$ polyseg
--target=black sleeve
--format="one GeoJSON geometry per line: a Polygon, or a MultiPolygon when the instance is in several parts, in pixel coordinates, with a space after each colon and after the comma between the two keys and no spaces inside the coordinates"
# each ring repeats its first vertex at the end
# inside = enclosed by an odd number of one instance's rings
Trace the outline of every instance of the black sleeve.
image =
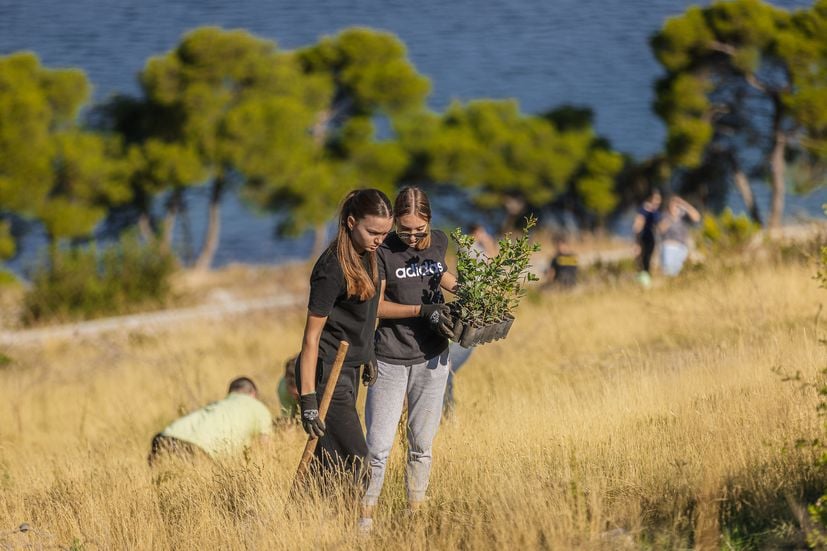
{"type": "Polygon", "coordinates": [[[310,292],[308,308],[311,313],[320,316],[329,316],[335,304],[336,300],[341,295],[343,284],[343,274],[334,253],[326,251],[317,262],[312,272],[310,280],[310,292]]]}

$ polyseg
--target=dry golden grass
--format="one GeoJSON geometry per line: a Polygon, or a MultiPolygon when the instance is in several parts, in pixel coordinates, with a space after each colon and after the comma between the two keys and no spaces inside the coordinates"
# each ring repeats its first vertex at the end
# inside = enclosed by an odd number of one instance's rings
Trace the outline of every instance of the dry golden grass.
{"type": "Polygon", "coordinates": [[[747,544],[746,534],[760,535],[761,545],[799,541],[785,497],[804,503],[818,494],[825,482],[813,449],[795,447],[796,440],[821,434],[815,391],[781,379],[778,369],[816,381],[825,365],[824,347],[818,343],[817,311],[827,296],[811,278],[814,268],[794,265],[699,274],[644,292],[633,286],[594,287],[578,294],[542,294],[525,303],[508,340],[479,348],[457,378],[458,411],[440,428],[428,504],[412,519],[404,515],[403,452],[397,443],[372,537],[360,538],[355,528],[356,507],[344,497],[311,497],[303,504],[285,508],[286,495],[305,438],[299,428],[286,427],[272,447],[221,465],[171,466],[152,473],[144,462],[151,436],[178,414],[222,396],[226,383],[241,372],[258,380],[269,406],[275,410],[275,387],[284,360],[300,346],[301,310],[183,327],[161,334],[128,334],[7,351],[14,361],[0,371],[0,548],[31,545],[102,549],[363,548],[367,549],[536,548],[713,548],[747,544]],[[12,532],[24,521],[32,528],[26,533],[12,532]]]}

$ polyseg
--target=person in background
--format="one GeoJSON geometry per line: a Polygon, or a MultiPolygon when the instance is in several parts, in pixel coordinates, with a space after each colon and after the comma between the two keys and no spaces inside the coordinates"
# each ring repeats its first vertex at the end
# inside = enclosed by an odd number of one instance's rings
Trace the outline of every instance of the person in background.
{"type": "Polygon", "coordinates": [[[558,288],[569,289],[575,286],[577,282],[578,268],[578,260],[577,256],[574,252],[568,236],[564,234],[560,234],[555,237],[555,243],[556,253],[550,263],[547,275],[547,279],[550,284],[558,288]]]}
{"type": "MultiPolygon", "coordinates": [[[[449,346],[450,367],[443,404],[443,415],[450,415],[453,411],[455,407],[454,388],[454,378],[456,374],[460,369],[468,360],[474,349],[473,347],[469,348],[465,348],[456,342],[451,342],[449,346]]],[[[468,233],[475,239],[471,249],[479,255],[483,255],[489,259],[495,257],[498,253],[498,247],[496,241],[486,230],[481,224],[476,223],[469,226],[468,233]]]]}
{"type": "Polygon", "coordinates": [[[359,367],[364,366],[362,382],[369,386],[375,382],[377,374],[374,352],[374,337],[381,287],[376,252],[393,226],[393,210],[387,196],[378,189],[358,189],[347,194],[340,209],[336,238],[317,260],[311,274],[307,316],[300,356],[296,368],[302,426],[309,436],[319,438],[311,469],[320,478],[325,490],[340,483],[357,491],[365,485],[367,473],[364,463],[367,452],[365,437],[356,407],[359,389],[359,367]],[[333,382],[334,388],[326,419],[319,418],[319,403],[329,379],[340,341],[348,341],[349,347],[338,380],[333,382]]]}
{"type": "Polygon", "coordinates": [[[639,248],[639,267],[638,280],[642,286],[647,287],[651,286],[651,261],[656,245],[656,234],[661,215],[659,210],[662,198],[659,190],[653,189],[645,199],[638,211],[633,222],[633,229],[639,248]]]}
{"type": "Polygon", "coordinates": [[[176,456],[190,458],[204,455],[213,459],[237,454],[257,440],[266,440],[272,435],[273,429],[272,417],[266,406],[257,399],[258,395],[257,387],[252,380],[246,377],[238,377],[230,383],[227,396],[223,399],[208,405],[174,421],[153,438],[148,460],[151,467],[163,456],[176,456]]]}
{"type": "Polygon", "coordinates": [[[673,277],[679,274],[688,256],[690,243],[690,225],[698,223],[701,218],[699,211],[681,197],[675,195],[668,198],[666,212],[658,224],[658,228],[661,239],[661,270],[667,277],[673,277]]]}
{"type": "Polygon", "coordinates": [[[295,367],[298,360],[298,354],[285,361],[284,373],[279,382],[277,389],[277,393],[281,408],[281,416],[289,420],[294,418],[299,413],[299,393],[296,385],[295,372],[295,367]]]}
{"type": "Polygon", "coordinates": [[[494,239],[481,224],[475,223],[469,226],[469,234],[474,238],[474,242],[472,249],[479,254],[484,254],[490,259],[498,254],[498,249],[496,241],[494,239]]]}

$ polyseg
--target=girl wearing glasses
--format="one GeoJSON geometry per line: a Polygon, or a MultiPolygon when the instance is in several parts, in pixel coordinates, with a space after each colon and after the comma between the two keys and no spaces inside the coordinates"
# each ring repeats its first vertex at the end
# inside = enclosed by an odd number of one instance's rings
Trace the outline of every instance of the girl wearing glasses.
{"type": "Polygon", "coordinates": [[[380,319],[375,339],[378,376],[375,384],[368,389],[366,413],[368,460],[371,476],[362,504],[362,517],[359,522],[359,528],[367,532],[372,526],[372,515],[382,489],[387,462],[406,397],[408,406],[407,432],[408,448],[406,475],[407,496],[410,510],[415,511],[424,500],[431,470],[431,448],[440,420],[445,387],[449,372],[448,337],[452,336],[448,307],[444,304],[443,290],[454,291],[457,278],[446,271],[445,257],[448,241],[444,232],[430,229],[431,209],[426,194],[416,187],[408,187],[401,190],[394,204],[396,231],[391,233],[377,252],[381,286],[378,314],[380,319]]]}

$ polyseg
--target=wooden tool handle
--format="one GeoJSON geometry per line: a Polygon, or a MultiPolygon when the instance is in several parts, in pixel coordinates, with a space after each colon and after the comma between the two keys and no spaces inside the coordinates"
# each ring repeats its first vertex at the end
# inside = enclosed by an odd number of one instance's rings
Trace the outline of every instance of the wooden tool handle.
{"type": "MultiPolygon", "coordinates": [[[[343,364],[348,351],[349,345],[346,341],[340,341],[337,353],[332,367],[331,372],[326,384],[319,409],[319,418],[324,422],[343,364]]],[[[307,442],[299,464],[294,482],[294,488],[303,478],[306,474],[319,440],[316,436],[310,435],[307,442]]]]}

